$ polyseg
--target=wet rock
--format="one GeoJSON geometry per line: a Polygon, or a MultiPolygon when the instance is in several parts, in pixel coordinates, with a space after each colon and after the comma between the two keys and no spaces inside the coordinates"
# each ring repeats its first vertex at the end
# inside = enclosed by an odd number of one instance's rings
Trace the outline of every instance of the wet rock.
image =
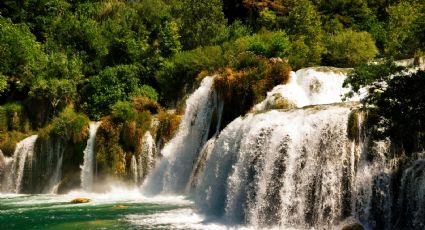
{"type": "Polygon", "coordinates": [[[75,199],[74,199],[70,202],[74,204],[87,203],[91,201],[91,200],[87,198],[77,198],[75,199]]]}
{"type": "Polygon", "coordinates": [[[343,226],[341,230],[364,230],[364,228],[361,224],[357,223],[351,223],[349,224],[348,224],[344,226],[343,226]]]}

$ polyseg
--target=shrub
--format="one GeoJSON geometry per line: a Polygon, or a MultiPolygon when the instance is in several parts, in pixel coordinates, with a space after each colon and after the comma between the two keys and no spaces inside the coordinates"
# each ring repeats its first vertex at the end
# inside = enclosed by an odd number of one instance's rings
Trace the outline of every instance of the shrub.
{"type": "Polygon", "coordinates": [[[336,34],[330,38],[327,44],[327,51],[326,58],[328,63],[326,64],[342,67],[353,67],[359,64],[368,62],[376,56],[378,52],[375,42],[373,38],[369,33],[365,32],[358,32],[348,29],[336,34]]]}
{"type": "Polygon", "coordinates": [[[284,31],[278,31],[272,32],[264,30],[259,33],[249,36],[239,38],[235,42],[235,48],[236,46],[235,52],[240,53],[246,51],[250,51],[257,55],[261,55],[265,57],[286,57],[289,55],[291,48],[291,44],[288,37],[284,31]]]}
{"type": "Polygon", "coordinates": [[[108,67],[105,69],[98,75],[91,77],[88,85],[84,90],[84,94],[87,95],[87,99],[82,106],[83,108],[92,118],[97,119],[111,112],[111,106],[120,101],[128,101],[134,93],[138,91],[139,87],[139,70],[137,66],[131,65],[118,65],[120,66],[108,67]]]}
{"type": "Polygon", "coordinates": [[[157,101],[158,99],[158,94],[156,90],[152,87],[148,85],[142,85],[142,86],[136,89],[135,92],[132,93],[133,97],[135,96],[139,96],[149,98],[150,100],[157,101]]]}
{"type": "Polygon", "coordinates": [[[221,47],[217,46],[210,46],[206,47],[203,47],[190,51],[179,52],[171,58],[165,61],[157,74],[157,79],[161,89],[163,101],[167,102],[176,100],[184,94],[183,90],[185,86],[192,87],[195,83],[197,74],[203,70],[212,71],[225,65],[225,61],[223,57],[223,53],[221,47]]]}
{"type": "Polygon", "coordinates": [[[126,101],[117,101],[112,107],[112,116],[116,119],[122,122],[131,121],[135,120],[136,116],[136,112],[131,103],[126,101]]]}
{"type": "Polygon", "coordinates": [[[56,135],[66,141],[69,141],[73,143],[77,143],[87,139],[88,135],[88,130],[90,119],[85,115],[80,113],[76,113],[73,108],[69,106],[56,117],[52,120],[53,121],[44,128],[39,131],[40,138],[45,139],[49,138],[50,135],[56,135]]]}

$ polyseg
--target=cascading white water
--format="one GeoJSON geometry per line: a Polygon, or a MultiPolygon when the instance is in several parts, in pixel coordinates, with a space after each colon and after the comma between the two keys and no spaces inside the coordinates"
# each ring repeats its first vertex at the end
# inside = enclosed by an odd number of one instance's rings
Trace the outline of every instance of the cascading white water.
{"type": "Polygon", "coordinates": [[[131,163],[130,168],[131,166],[131,172],[133,177],[133,181],[136,185],[138,182],[138,167],[136,157],[133,155],[131,159],[131,163]]]}
{"type": "Polygon", "coordinates": [[[423,161],[419,161],[404,173],[402,182],[398,182],[400,160],[388,140],[381,141],[371,140],[371,130],[364,118],[364,114],[358,111],[360,95],[351,102],[343,103],[343,98],[348,89],[341,88],[345,77],[345,70],[319,67],[304,69],[293,73],[289,84],[275,87],[268,95],[265,101],[255,106],[252,112],[231,122],[218,136],[214,135],[207,143],[203,139],[209,132],[211,119],[209,117],[214,110],[210,108],[211,96],[211,79],[205,79],[200,88],[189,98],[184,119],[175,138],[167,145],[163,152],[165,159],[158,164],[145,186],[155,192],[171,192],[184,193],[190,190],[190,195],[195,201],[196,207],[203,213],[224,219],[226,223],[242,223],[258,228],[268,226],[280,228],[311,229],[324,229],[339,228],[346,223],[357,222],[369,229],[394,229],[393,225],[401,227],[410,226],[415,229],[424,224],[423,217],[424,209],[408,200],[422,201],[423,190],[413,191],[423,181],[422,176],[423,161]],[[280,99],[289,105],[285,110],[276,110],[280,99]],[[407,214],[400,214],[397,210],[404,205],[407,214]]]}
{"type": "Polygon", "coordinates": [[[220,111],[219,104],[212,88],[214,80],[214,77],[207,77],[202,80],[200,87],[186,100],[186,107],[184,116],[175,136],[169,143],[167,143],[162,151],[163,159],[157,166],[145,183],[144,187],[146,192],[156,194],[160,192],[167,193],[180,193],[185,191],[186,186],[189,182],[193,167],[204,144],[206,143],[210,129],[216,127],[210,127],[213,113],[213,110],[220,111]]]}
{"type": "Polygon", "coordinates": [[[31,167],[32,161],[32,157],[34,153],[34,147],[38,136],[37,135],[33,135],[21,141],[17,144],[11,161],[4,166],[6,167],[4,170],[5,173],[1,189],[3,192],[18,193],[22,190],[22,184],[24,176],[24,170],[31,167]]]}
{"type": "Polygon", "coordinates": [[[63,153],[61,150],[60,155],[57,161],[56,167],[52,176],[49,183],[49,193],[55,194],[57,193],[60,182],[62,175],[61,171],[62,169],[63,157],[63,153]]]}
{"type": "MultiPolygon", "coordinates": [[[[294,107],[299,108],[310,105],[338,103],[342,102],[345,94],[349,92],[349,88],[342,88],[343,83],[347,76],[348,69],[342,69],[330,67],[311,67],[309,68],[301,69],[295,72],[291,72],[290,78],[288,84],[276,86],[273,90],[267,93],[267,98],[265,100],[254,107],[254,111],[260,111],[272,108],[280,100],[284,99],[294,107]]],[[[359,101],[361,96],[350,98],[350,101],[359,101]]]]}
{"type": "Polygon", "coordinates": [[[88,138],[86,147],[84,151],[84,162],[82,166],[80,166],[82,170],[80,178],[81,178],[81,187],[86,191],[91,191],[93,183],[94,174],[95,156],[94,150],[96,133],[100,125],[100,122],[94,122],[90,124],[89,129],[89,138],[88,138]]]}
{"type": "Polygon", "coordinates": [[[231,221],[241,222],[245,221],[256,226],[267,224],[279,224],[283,226],[308,226],[310,222],[327,224],[338,217],[343,207],[342,202],[342,193],[343,181],[341,177],[344,167],[341,161],[349,152],[349,141],[346,135],[347,121],[350,108],[336,106],[323,109],[314,108],[305,110],[301,109],[288,112],[273,111],[238,119],[230,124],[219,136],[209,158],[206,162],[204,172],[198,183],[195,193],[197,203],[206,213],[223,214],[231,221]]]}
{"type": "Polygon", "coordinates": [[[150,132],[148,130],[143,137],[142,142],[143,143],[141,151],[138,158],[138,171],[139,181],[143,181],[150,171],[153,166],[154,168],[156,153],[156,147],[155,142],[150,132]]]}

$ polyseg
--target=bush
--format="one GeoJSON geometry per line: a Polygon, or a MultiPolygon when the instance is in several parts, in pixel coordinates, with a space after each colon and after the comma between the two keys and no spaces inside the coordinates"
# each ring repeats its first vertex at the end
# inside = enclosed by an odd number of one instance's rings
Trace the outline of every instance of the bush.
{"type": "Polygon", "coordinates": [[[182,97],[185,86],[192,87],[196,81],[196,76],[203,70],[212,71],[225,65],[225,61],[221,47],[217,46],[209,46],[207,47],[203,47],[190,51],[186,51],[178,53],[171,58],[165,61],[157,74],[157,79],[161,89],[162,96],[161,100],[165,102],[174,101],[182,97]]]}
{"type": "Polygon", "coordinates": [[[142,85],[142,86],[136,89],[135,92],[132,93],[133,97],[141,96],[142,97],[146,97],[154,101],[157,101],[158,99],[158,94],[156,90],[152,87],[148,85],[142,85]]]}
{"type": "Polygon", "coordinates": [[[136,117],[136,112],[131,103],[126,101],[119,101],[113,105],[112,108],[112,116],[116,119],[123,122],[136,120],[135,119],[136,117]]]}
{"type": "Polygon", "coordinates": [[[248,51],[255,53],[253,54],[261,55],[265,57],[286,57],[289,55],[291,48],[291,44],[288,37],[284,31],[278,31],[272,32],[264,30],[259,33],[249,36],[239,38],[235,41],[235,45],[236,49],[235,48],[236,55],[241,52],[248,51]]]}
{"type": "Polygon", "coordinates": [[[58,136],[64,140],[69,141],[73,143],[77,143],[87,139],[88,135],[88,129],[90,120],[86,115],[79,113],[75,112],[72,107],[68,107],[58,115],[60,116],[54,118],[50,124],[44,128],[39,131],[40,138],[44,139],[48,139],[50,135],[54,135],[58,136]]]}
{"type": "Polygon", "coordinates": [[[378,51],[373,38],[368,32],[358,32],[348,29],[334,35],[330,38],[327,44],[326,64],[341,67],[353,67],[359,64],[367,62],[371,60],[377,55],[378,51]]]}
{"type": "Polygon", "coordinates": [[[112,67],[108,67],[99,74],[90,78],[89,85],[84,89],[84,93],[87,97],[86,101],[83,103],[82,107],[88,114],[91,118],[97,119],[111,112],[111,106],[120,101],[126,101],[131,99],[131,96],[135,94],[139,89],[139,68],[133,65],[120,65],[112,67]]]}

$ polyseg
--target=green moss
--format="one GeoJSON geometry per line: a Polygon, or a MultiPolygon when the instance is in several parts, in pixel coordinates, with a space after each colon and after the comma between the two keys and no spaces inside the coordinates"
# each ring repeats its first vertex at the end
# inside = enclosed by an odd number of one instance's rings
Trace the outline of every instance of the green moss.
{"type": "Polygon", "coordinates": [[[39,137],[43,139],[47,139],[50,135],[55,135],[60,137],[66,141],[69,141],[73,143],[77,143],[86,140],[88,137],[88,128],[90,120],[86,115],[79,113],[75,112],[72,107],[68,107],[63,111],[59,114],[59,116],[54,118],[51,123],[50,123],[45,127],[39,130],[39,137]]]}
{"type": "Polygon", "coordinates": [[[25,138],[29,136],[29,134],[22,133],[22,132],[15,131],[11,131],[9,132],[5,132],[0,134],[0,147],[1,151],[6,155],[4,156],[12,156],[16,147],[16,144],[25,138]]]}
{"type": "Polygon", "coordinates": [[[2,106],[0,106],[0,131],[6,132],[7,131],[13,131],[28,132],[31,130],[31,126],[25,108],[22,104],[18,103],[9,103],[2,106]]]}
{"type": "Polygon", "coordinates": [[[281,97],[278,97],[275,102],[268,108],[266,109],[291,109],[296,108],[295,104],[294,104],[286,99],[281,97]]]}
{"type": "Polygon", "coordinates": [[[128,167],[131,163],[131,156],[137,154],[139,149],[141,149],[142,142],[142,138],[146,131],[150,130],[152,121],[152,117],[150,112],[145,110],[139,111],[133,108],[135,113],[131,119],[126,120],[118,119],[114,116],[109,116],[105,117],[101,120],[101,124],[96,135],[96,142],[95,147],[98,172],[103,175],[111,175],[122,179],[129,178],[128,167]]]}
{"type": "Polygon", "coordinates": [[[157,134],[158,138],[162,140],[162,143],[166,143],[171,140],[171,139],[175,134],[180,124],[181,120],[181,116],[177,114],[172,114],[165,112],[167,111],[162,111],[158,114],[157,118],[159,122],[158,127],[157,134]]]}
{"type": "Polygon", "coordinates": [[[347,127],[348,137],[351,140],[353,140],[357,142],[359,141],[360,134],[360,130],[359,117],[361,116],[361,112],[358,110],[353,110],[349,115],[347,127]]]}

